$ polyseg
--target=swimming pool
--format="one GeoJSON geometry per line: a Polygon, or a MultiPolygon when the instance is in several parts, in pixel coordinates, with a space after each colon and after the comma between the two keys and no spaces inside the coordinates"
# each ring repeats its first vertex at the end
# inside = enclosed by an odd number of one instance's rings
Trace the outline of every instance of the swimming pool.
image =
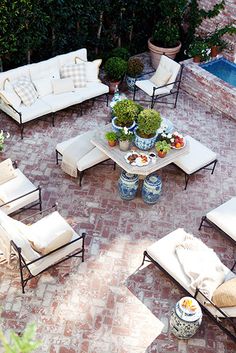
{"type": "Polygon", "coordinates": [[[216,76],[233,86],[236,87],[236,64],[233,63],[229,61],[224,58],[220,58],[204,64],[200,65],[201,67],[216,76]]]}

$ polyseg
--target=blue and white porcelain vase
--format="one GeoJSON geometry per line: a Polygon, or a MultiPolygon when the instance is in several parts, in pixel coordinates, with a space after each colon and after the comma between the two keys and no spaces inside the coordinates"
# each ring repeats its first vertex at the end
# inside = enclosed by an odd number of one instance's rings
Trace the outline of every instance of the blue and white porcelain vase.
{"type": "Polygon", "coordinates": [[[127,173],[127,172],[123,170],[121,173],[118,183],[118,188],[121,199],[126,200],[131,200],[135,198],[138,188],[139,180],[138,175],[134,174],[127,173]]]}
{"type": "MultiPolygon", "coordinates": [[[[117,125],[116,124],[116,117],[113,117],[112,120],[112,130],[116,132],[117,132],[120,130],[124,128],[117,125]]],[[[128,131],[133,131],[136,125],[136,124],[135,120],[132,125],[129,127],[127,127],[128,131]]]]}
{"type": "Polygon", "coordinates": [[[134,131],[134,144],[141,150],[148,150],[154,147],[157,138],[157,134],[154,136],[150,138],[143,138],[138,135],[136,131],[137,129],[137,127],[134,131]]]}
{"type": "Polygon", "coordinates": [[[134,87],[136,79],[137,78],[133,77],[126,75],[126,81],[128,89],[133,92],[134,91],[134,87]]]}
{"type": "Polygon", "coordinates": [[[149,174],[144,180],[142,188],[142,197],[144,202],[148,204],[155,204],[158,200],[160,196],[162,188],[162,182],[160,177],[155,174],[149,174]]]}

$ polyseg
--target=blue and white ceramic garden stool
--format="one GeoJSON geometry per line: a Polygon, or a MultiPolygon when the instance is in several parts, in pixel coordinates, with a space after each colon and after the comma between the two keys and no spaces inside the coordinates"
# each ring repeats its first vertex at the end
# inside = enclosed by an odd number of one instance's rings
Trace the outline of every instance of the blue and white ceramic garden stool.
{"type": "Polygon", "coordinates": [[[144,202],[148,204],[155,204],[158,200],[160,196],[162,188],[162,183],[161,179],[158,175],[154,174],[149,174],[144,180],[142,188],[142,197],[144,202]]]}
{"type": "Polygon", "coordinates": [[[170,323],[170,327],[171,331],[177,338],[182,339],[188,339],[192,337],[197,331],[201,324],[202,320],[202,312],[199,304],[194,298],[190,297],[185,297],[176,303],[176,304],[171,313],[170,323]],[[189,309],[182,306],[183,300],[191,300],[194,309],[193,311],[189,309]]]}
{"type": "Polygon", "coordinates": [[[139,179],[138,175],[134,174],[127,173],[127,172],[123,170],[121,173],[118,183],[118,188],[121,199],[126,200],[131,200],[135,198],[138,188],[139,183],[139,179]]]}

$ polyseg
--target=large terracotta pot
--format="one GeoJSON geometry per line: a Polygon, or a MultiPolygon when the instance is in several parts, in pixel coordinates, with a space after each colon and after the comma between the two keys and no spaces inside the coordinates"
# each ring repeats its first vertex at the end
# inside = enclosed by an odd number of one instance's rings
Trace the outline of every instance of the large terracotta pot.
{"type": "Polygon", "coordinates": [[[160,60],[161,55],[164,54],[169,57],[173,59],[175,59],[176,55],[180,50],[182,45],[181,43],[177,46],[173,48],[167,48],[159,47],[151,43],[151,38],[149,38],[148,43],[148,47],[150,52],[151,60],[152,67],[155,69],[157,68],[160,60]]]}

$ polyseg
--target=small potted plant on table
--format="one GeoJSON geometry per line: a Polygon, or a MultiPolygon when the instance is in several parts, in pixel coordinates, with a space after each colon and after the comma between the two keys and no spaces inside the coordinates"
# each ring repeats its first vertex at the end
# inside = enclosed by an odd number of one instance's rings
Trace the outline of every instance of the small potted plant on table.
{"type": "Polygon", "coordinates": [[[159,112],[153,109],[143,109],[138,116],[137,121],[137,128],[134,130],[135,138],[134,142],[137,147],[142,150],[146,150],[151,149],[154,145],[156,141],[157,134],[157,130],[160,128],[162,119],[159,112]]]}
{"type": "Polygon", "coordinates": [[[201,61],[205,61],[209,59],[208,48],[208,44],[206,40],[199,37],[196,37],[194,41],[190,44],[189,48],[188,53],[189,56],[193,57],[193,62],[196,63],[200,63],[201,61]]]}
{"type": "Polygon", "coordinates": [[[107,140],[110,147],[114,147],[116,145],[117,137],[116,133],[113,131],[109,131],[105,133],[105,137],[107,140]]]}
{"type": "Polygon", "coordinates": [[[125,127],[123,128],[117,132],[117,138],[119,142],[119,147],[121,151],[128,151],[130,147],[130,144],[133,138],[133,132],[130,131],[125,127]]]}
{"type": "Polygon", "coordinates": [[[133,101],[128,99],[124,99],[124,100],[119,101],[114,105],[113,110],[114,117],[112,120],[112,125],[114,130],[117,131],[122,128],[126,127],[130,130],[132,130],[135,126],[135,120],[140,112],[143,108],[137,103],[133,101]]]}
{"type": "Polygon", "coordinates": [[[160,158],[164,158],[166,155],[171,149],[171,147],[169,143],[165,140],[161,141],[158,141],[155,145],[158,155],[160,158]]]}
{"type": "Polygon", "coordinates": [[[134,90],[134,86],[136,78],[142,73],[144,66],[142,62],[139,58],[135,57],[128,59],[128,64],[126,76],[126,82],[129,90],[132,91],[134,90]]]}
{"type": "Polygon", "coordinates": [[[112,57],[107,60],[105,64],[104,69],[109,86],[109,92],[114,95],[115,90],[118,86],[121,80],[124,76],[127,70],[127,62],[124,60],[118,57],[112,57]]]}

